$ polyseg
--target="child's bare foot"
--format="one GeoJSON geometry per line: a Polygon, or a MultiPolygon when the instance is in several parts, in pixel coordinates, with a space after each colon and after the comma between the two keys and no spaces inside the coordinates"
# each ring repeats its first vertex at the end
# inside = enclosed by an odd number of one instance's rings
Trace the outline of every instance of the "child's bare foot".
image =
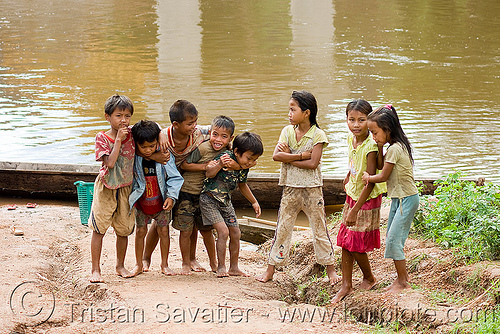
{"type": "Polygon", "coordinates": [[[370,290],[376,285],[377,281],[374,276],[370,279],[363,279],[359,287],[359,289],[364,290],[370,290]]]}
{"type": "Polygon", "coordinates": [[[204,272],[207,270],[201,266],[198,262],[197,260],[193,260],[192,262],[191,260],[191,264],[190,266],[191,270],[195,271],[196,272],[204,272]]]}
{"type": "Polygon", "coordinates": [[[161,273],[165,275],[170,276],[176,275],[174,271],[172,270],[167,266],[168,267],[161,267],[161,273]]]}
{"type": "Polygon", "coordinates": [[[144,259],[142,260],[143,266],[143,272],[149,272],[150,264],[150,260],[144,259]]]}
{"type": "Polygon", "coordinates": [[[128,278],[132,277],[132,273],[129,271],[124,267],[117,267],[116,270],[117,274],[122,277],[124,278],[128,278]]]}
{"type": "Polygon", "coordinates": [[[210,263],[211,271],[215,273],[217,272],[217,264],[215,263],[210,263]]]}
{"type": "Polygon", "coordinates": [[[340,302],[348,295],[354,292],[353,291],[352,287],[348,287],[343,285],[339,291],[337,293],[332,300],[330,304],[330,306],[334,306],[340,302]]]}
{"type": "Polygon", "coordinates": [[[140,274],[144,271],[142,266],[140,266],[136,265],[133,269],[131,273],[131,277],[134,277],[140,274]]]}
{"type": "Polygon", "coordinates": [[[392,284],[384,289],[384,291],[391,293],[399,293],[406,289],[407,289],[411,287],[408,282],[405,281],[401,282],[399,280],[395,280],[392,284]]]}
{"type": "Polygon", "coordinates": [[[342,280],[342,277],[338,275],[336,273],[333,265],[328,265],[327,264],[326,269],[330,282],[331,285],[334,285],[342,280]]]}
{"type": "Polygon", "coordinates": [[[188,265],[183,264],[181,270],[180,274],[183,275],[191,275],[191,267],[188,265]]]}
{"type": "Polygon", "coordinates": [[[100,271],[93,271],[91,276],[90,281],[92,283],[103,283],[104,281],[101,275],[100,271]]]}
{"type": "Polygon", "coordinates": [[[232,276],[236,276],[249,277],[250,275],[240,270],[239,268],[233,269],[230,268],[228,272],[229,275],[232,276]]]}
{"type": "Polygon", "coordinates": [[[216,276],[219,278],[228,277],[229,275],[227,271],[225,266],[220,266],[222,267],[218,267],[216,271],[216,276]]]}
{"type": "Polygon", "coordinates": [[[257,280],[264,283],[272,280],[273,279],[274,271],[274,267],[272,266],[268,266],[268,267],[264,273],[256,278],[256,280],[257,280]]]}

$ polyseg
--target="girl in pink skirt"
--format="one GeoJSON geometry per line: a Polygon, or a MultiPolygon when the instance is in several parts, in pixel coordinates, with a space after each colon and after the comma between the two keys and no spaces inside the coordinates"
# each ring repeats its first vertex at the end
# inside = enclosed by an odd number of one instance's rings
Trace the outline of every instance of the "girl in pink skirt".
{"type": "Polygon", "coordinates": [[[349,171],[344,181],[344,185],[347,195],[342,215],[342,221],[337,238],[337,245],[342,247],[342,286],[333,299],[332,304],[337,303],[353,292],[352,283],[352,276],[354,261],[359,265],[363,273],[363,280],[358,288],[369,290],[376,284],[376,280],[372,272],[367,253],[376,248],[380,248],[380,237],[379,226],[382,195],[386,190],[385,183],[371,184],[365,185],[362,179],[363,172],[367,172],[372,175],[377,172],[377,162],[378,146],[369,133],[367,119],[368,114],[372,111],[371,105],[365,100],[359,99],[348,103],[346,110],[347,122],[350,132],[348,137],[349,159],[349,171]]]}

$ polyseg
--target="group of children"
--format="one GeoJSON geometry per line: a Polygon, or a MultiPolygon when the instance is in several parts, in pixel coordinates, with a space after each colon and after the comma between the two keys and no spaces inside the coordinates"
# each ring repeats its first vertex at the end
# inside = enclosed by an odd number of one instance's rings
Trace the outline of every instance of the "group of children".
{"type": "MultiPolygon", "coordinates": [[[[162,131],[156,122],[142,120],[130,128],[133,104],[126,96],[114,95],[105,102],[105,116],[112,128],[96,135],[96,160],[103,162],[95,183],[94,196],[89,223],[93,230],[91,245],[92,261],[92,282],[102,282],[100,263],[103,236],[110,225],[116,232],[117,273],[124,277],[131,277],[149,270],[152,253],[159,240],[161,255],[161,272],[167,275],[175,274],[168,266],[169,238],[169,224],[178,230],[182,261],[181,275],[204,270],[196,260],[196,249],[198,230],[202,234],[211,269],[219,276],[249,276],[238,268],[240,233],[230,194],[237,186],[259,217],[261,209],[246,182],[248,172],[263,152],[263,144],[258,134],[243,132],[233,139],[235,124],[229,117],[217,116],[209,128],[197,126],[198,113],[194,105],[184,100],[175,101],[170,110],[171,125],[162,131]],[[132,233],[136,224],[135,246],[136,266],[130,273],[124,266],[128,235],[132,233]],[[229,270],[225,263],[228,238],[229,242],[229,270]],[[212,229],[217,231],[216,241],[212,229]]],[[[289,101],[289,125],[283,128],[273,154],[273,160],[281,162],[279,185],[283,187],[277,226],[265,272],[256,279],[262,282],[272,280],[276,266],[282,264],[288,255],[294,223],[299,212],[304,211],[310,223],[317,262],[325,266],[331,285],[342,280],[342,286],[331,302],[337,303],[353,291],[352,276],[354,262],[358,263],[364,275],[359,289],[371,289],[377,282],[371,270],[367,253],[380,246],[379,220],[383,192],[392,198],[387,230],[385,257],[394,260],[397,278],[386,290],[397,292],[410,286],[403,249],[419,199],[413,176],[412,148],[402,129],[395,109],[389,104],[374,111],[368,102],[360,99],[350,102],[346,109],[348,127],[349,171],[344,181],[347,196],[336,244],[342,248],[342,278],[335,273],[333,249],[327,228],[322,189],[321,158],[323,150],[328,144],[327,136],[317,123],[317,101],[310,92],[294,90],[289,101]],[[389,143],[385,153],[383,146],[389,143]]]]}

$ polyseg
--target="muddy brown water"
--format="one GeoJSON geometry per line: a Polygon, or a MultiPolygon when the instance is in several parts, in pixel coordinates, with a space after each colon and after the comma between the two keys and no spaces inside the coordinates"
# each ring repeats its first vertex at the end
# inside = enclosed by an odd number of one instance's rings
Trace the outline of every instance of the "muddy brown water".
{"type": "Polygon", "coordinates": [[[347,172],[345,106],[352,98],[363,98],[378,106],[389,102],[396,106],[404,128],[415,149],[416,173],[435,177],[459,168],[475,176],[486,176],[487,180],[499,182],[500,117],[500,24],[498,19],[500,4],[497,0],[436,2],[402,0],[394,3],[366,0],[324,0],[312,1],[290,0],[224,1],[189,0],[99,1],[44,2],[36,5],[27,0],[5,0],[0,3],[0,141],[9,144],[1,147],[1,160],[62,163],[92,163],[95,133],[108,127],[103,116],[103,105],[106,98],[116,92],[130,96],[135,104],[134,122],[143,118],[154,119],[164,126],[169,124],[168,108],[178,98],[194,101],[200,113],[199,124],[208,124],[217,114],[225,114],[236,120],[237,133],[246,130],[258,132],[263,137],[265,152],[256,168],[256,172],[277,172],[280,164],[272,161],[271,154],[283,126],[287,125],[287,102],[292,89],[308,89],[316,95],[319,105],[319,124],[327,133],[330,143],[323,156],[323,172],[342,176],[347,172]]]}

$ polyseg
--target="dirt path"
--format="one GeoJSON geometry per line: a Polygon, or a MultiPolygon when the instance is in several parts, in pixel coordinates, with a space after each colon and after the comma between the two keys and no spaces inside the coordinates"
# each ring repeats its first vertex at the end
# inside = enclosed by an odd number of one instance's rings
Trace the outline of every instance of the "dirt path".
{"type": "MultiPolygon", "coordinates": [[[[114,274],[115,254],[114,246],[115,236],[110,230],[104,239],[102,262],[105,284],[89,284],[88,279],[90,268],[90,230],[80,224],[78,207],[74,203],[56,204],[39,200],[36,208],[25,208],[27,200],[1,199],[0,244],[3,250],[1,261],[3,269],[0,273],[2,283],[0,289],[2,296],[0,326],[5,333],[102,333],[106,332],[135,333],[139,331],[190,333],[197,331],[208,333],[233,333],[237,331],[247,333],[278,333],[328,332],[348,333],[364,332],[349,318],[338,314],[330,315],[320,314],[311,322],[304,322],[299,319],[299,312],[313,312],[316,308],[308,304],[289,305],[282,300],[280,285],[273,282],[265,284],[258,282],[253,278],[265,268],[265,258],[257,252],[243,249],[241,253],[241,268],[253,276],[248,278],[231,277],[219,279],[212,273],[194,273],[189,276],[166,277],[159,272],[159,249],[154,252],[152,271],[130,279],[124,279],[114,274]],[[23,229],[25,236],[14,236],[10,230],[13,225],[23,229]],[[18,204],[17,210],[7,210],[6,202],[18,204]],[[295,319],[282,315],[295,310],[295,319]]],[[[178,235],[174,229],[171,233],[171,253],[169,266],[178,272],[181,266],[178,244],[178,235]]],[[[133,238],[130,237],[126,264],[130,269],[133,265],[133,238]]],[[[198,254],[201,265],[209,267],[206,255],[200,247],[198,254]]]]}
{"type": "MultiPolygon", "coordinates": [[[[33,200],[17,199],[0,199],[0,246],[2,250],[1,262],[3,269],[0,273],[2,301],[0,305],[0,333],[112,333],[162,332],[191,333],[195,331],[206,333],[299,333],[367,333],[374,328],[365,324],[400,322],[418,331],[450,329],[457,321],[467,320],[472,312],[494,306],[500,294],[492,283],[500,277],[500,267],[497,263],[487,262],[467,266],[455,259],[449,251],[440,250],[430,243],[408,239],[406,251],[413,288],[398,295],[384,293],[383,288],[391,283],[395,276],[392,262],[383,258],[383,248],[369,254],[378,283],[372,291],[355,293],[347,297],[336,309],[318,307],[335,294],[340,286],[331,287],[319,277],[322,269],[314,264],[311,243],[306,233],[294,235],[294,250],[291,265],[276,275],[273,282],[263,284],[254,279],[265,267],[265,256],[247,247],[242,247],[240,263],[242,269],[253,276],[248,278],[232,277],[219,279],[209,272],[167,277],[159,273],[159,249],[154,252],[152,271],[130,279],[124,279],[115,275],[115,237],[111,230],[104,238],[102,267],[105,284],[90,284],[88,280],[90,269],[90,229],[80,224],[77,203],[58,203],[39,201],[37,208],[26,208],[26,203],[33,200]],[[24,236],[15,236],[11,229],[13,225],[24,230],[24,236]],[[7,210],[6,203],[17,203],[17,210],[7,210]]],[[[181,266],[177,232],[172,229],[170,267],[178,272],[181,266]]],[[[126,266],[133,268],[133,237],[130,237],[126,266]]],[[[197,255],[202,265],[208,268],[207,258],[201,246],[197,255]]],[[[356,287],[360,280],[361,274],[358,268],[354,274],[356,287]]]]}

